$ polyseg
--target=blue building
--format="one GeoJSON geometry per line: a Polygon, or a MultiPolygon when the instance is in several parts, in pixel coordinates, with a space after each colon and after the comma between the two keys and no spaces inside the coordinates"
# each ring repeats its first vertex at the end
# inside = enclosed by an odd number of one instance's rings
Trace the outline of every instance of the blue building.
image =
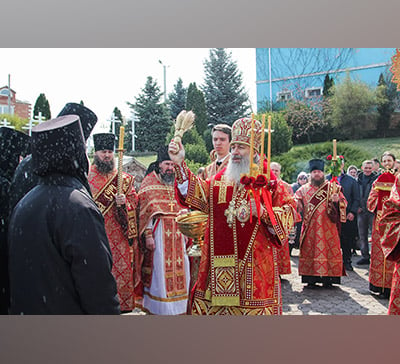
{"type": "Polygon", "coordinates": [[[310,98],[322,95],[325,76],[329,74],[337,85],[349,72],[351,78],[367,83],[370,87],[376,87],[380,74],[388,72],[391,65],[391,58],[395,52],[396,48],[256,48],[256,55],[257,110],[261,109],[271,102],[272,104],[284,102],[293,98],[310,98]]]}

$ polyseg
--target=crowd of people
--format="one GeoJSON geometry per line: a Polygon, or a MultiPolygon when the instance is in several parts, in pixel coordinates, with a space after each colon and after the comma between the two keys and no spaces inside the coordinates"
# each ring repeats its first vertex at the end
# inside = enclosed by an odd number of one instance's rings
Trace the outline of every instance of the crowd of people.
{"type": "Polygon", "coordinates": [[[260,154],[263,130],[260,122],[249,118],[237,119],[232,126],[218,123],[212,130],[211,164],[193,173],[185,163],[185,149],[180,141],[174,140],[159,149],[156,161],[150,165],[138,190],[134,186],[135,177],[117,167],[115,155],[116,136],[111,133],[94,134],[94,158],[90,165],[86,152],[86,142],[97,121],[96,115],[83,105],[68,103],[56,118],[44,122],[33,128],[31,137],[10,128],[0,127],[0,219],[0,314],[126,314],[137,308],[154,315],[282,315],[281,276],[292,272],[290,257],[294,248],[299,250],[298,272],[305,289],[315,289],[320,285],[327,289],[341,282],[341,277],[352,271],[354,256],[361,252],[357,265],[369,265],[369,288],[372,293],[389,300],[389,314],[400,314],[400,255],[397,247],[400,234],[400,182],[397,177],[398,162],[392,153],[384,152],[380,161],[365,160],[360,167],[349,165],[346,172],[344,157],[338,158],[340,176],[325,175],[324,159],[311,159],[307,170],[299,173],[295,183],[290,184],[281,179],[282,168],[279,163],[267,160],[260,154]],[[180,232],[176,217],[194,210],[209,215],[200,257],[189,257],[187,251],[193,241],[180,232]]]}

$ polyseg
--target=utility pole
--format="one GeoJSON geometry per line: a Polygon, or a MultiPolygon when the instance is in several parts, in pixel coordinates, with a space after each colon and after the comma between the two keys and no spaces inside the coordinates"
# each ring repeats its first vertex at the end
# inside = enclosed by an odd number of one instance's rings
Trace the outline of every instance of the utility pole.
{"type": "Polygon", "coordinates": [[[269,57],[269,79],[270,97],[270,111],[272,111],[272,104],[273,100],[272,95],[272,81],[271,68],[272,70],[271,63],[271,48],[268,48],[269,57]]]}
{"type": "Polygon", "coordinates": [[[8,74],[8,114],[12,115],[11,108],[11,96],[10,79],[10,74],[8,74]]]}
{"type": "Polygon", "coordinates": [[[166,82],[166,68],[170,66],[168,66],[164,65],[162,61],[160,59],[159,62],[163,67],[164,81],[164,103],[168,102],[167,101],[167,97],[166,82]]]}

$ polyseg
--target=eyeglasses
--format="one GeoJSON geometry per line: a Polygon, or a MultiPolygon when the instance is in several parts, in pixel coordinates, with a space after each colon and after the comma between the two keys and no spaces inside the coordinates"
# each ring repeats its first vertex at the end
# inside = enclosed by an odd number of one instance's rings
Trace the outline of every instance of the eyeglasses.
{"type": "Polygon", "coordinates": [[[299,177],[299,179],[304,180],[308,179],[307,178],[306,176],[301,176],[303,177],[299,177]]]}

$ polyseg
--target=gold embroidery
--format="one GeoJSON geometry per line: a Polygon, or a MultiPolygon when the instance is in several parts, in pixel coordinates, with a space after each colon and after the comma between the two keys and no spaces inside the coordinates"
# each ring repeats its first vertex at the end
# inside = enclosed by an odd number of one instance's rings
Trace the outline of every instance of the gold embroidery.
{"type": "Polygon", "coordinates": [[[225,203],[226,203],[226,199],[227,189],[228,185],[223,181],[215,181],[214,184],[215,186],[219,187],[218,202],[218,204],[225,203]]]}

